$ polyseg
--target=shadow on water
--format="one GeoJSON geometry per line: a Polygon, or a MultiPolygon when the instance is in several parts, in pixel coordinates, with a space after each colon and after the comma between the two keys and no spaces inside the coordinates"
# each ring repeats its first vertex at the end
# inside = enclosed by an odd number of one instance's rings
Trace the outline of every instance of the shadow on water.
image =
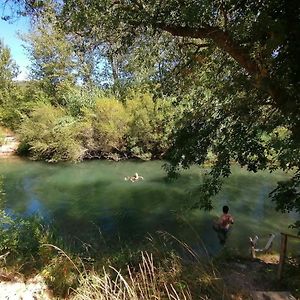
{"type": "Polygon", "coordinates": [[[195,167],[183,173],[178,179],[169,181],[161,167],[161,162],[149,162],[145,163],[96,161],[77,164],[62,164],[52,165],[36,162],[20,161],[16,162],[0,162],[0,172],[3,176],[7,209],[25,215],[37,213],[56,226],[64,238],[88,242],[99,237],[99,232],[110,243],[143,243],[146,235],[158,232],[167,232],[185,241],[195,249],[203,249],[203,242],[209,252],[213,254],[218,252],[222,247],[219,243],[218,238],[212,227],[213,221],[221,212],[221,207],[225,204],[230,205],[230,211],[235,219],[235,223],[228,237],[226,244],[243,252],[248,251],[248,237],[253,235],[266,236],[271,232],[289,231],[288,227],[298,216],[294,214],[286,215],[275,212],[273,203],[268,198],[268,194],[276,185],[276,181],[289,176],[282,173],[270,174],[266,172],[251,174],[244,170],[234,167],[232,176],[225,182],[222,192],[214,200],[215,209],[210,212],[195,210],[185,210],[194,200],[189,192],[199,183],[203,170],[195,167]],[[124,176],[133,175],[136,171],[146,179],[133,183],[124,180],[124,176]]]}

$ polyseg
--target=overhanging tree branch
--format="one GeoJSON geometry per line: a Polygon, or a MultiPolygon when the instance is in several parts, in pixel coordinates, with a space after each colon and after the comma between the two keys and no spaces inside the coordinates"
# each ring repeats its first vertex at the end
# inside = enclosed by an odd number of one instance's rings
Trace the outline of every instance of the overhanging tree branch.
{"type": "Polygon", "coordinates": [[[159,28],[170,33],[175,36],[187,37],[199,39],[210,39],[214,41],[217,46],[229,54],[233,58],[251,75],[257,75],[261,72],[258,66],[253,60],[252,61],[249,55],[245,50],[235,43],[228,33],[224,31],[217,27],[213,27],[205,24],[202,28],[195,28],[176,26],[172,25],[158,24],[159,28]]]}
{"type": "Polygon", "coordinates": [[[269,95],[273,101],[273,106],[279,109],[286,115],[294,115],[299,113],[294,102],[288,98],[285,92],[278,82],[270,77],[266,68],[261,67],[252,59],[246,49],[238,45],[233,39],[228,32],[224,31],[218,27],[215,27],[205,24],[200,28],[185,27],[160,23],[155,25],[162,30],[170,33],[174,36],[188,37],[198,39],[210,39],[221,49],[231,56],[252,78],[252,82],[255,87],[269,95]]]}

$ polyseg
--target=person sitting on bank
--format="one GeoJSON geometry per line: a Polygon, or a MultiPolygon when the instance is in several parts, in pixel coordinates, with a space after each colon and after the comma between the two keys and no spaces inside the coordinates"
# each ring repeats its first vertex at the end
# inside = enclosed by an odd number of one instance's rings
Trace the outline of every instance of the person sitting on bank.
{"type": "Polygon", "coordinates": [[[124,178],[126,182],[127,180],[128,182],[128,180],[132,182],[138,181],[140,179],[144,180],[143,176],[138,175],[138,173],[135,173],[134,176],[128,176],[124,178]]]}

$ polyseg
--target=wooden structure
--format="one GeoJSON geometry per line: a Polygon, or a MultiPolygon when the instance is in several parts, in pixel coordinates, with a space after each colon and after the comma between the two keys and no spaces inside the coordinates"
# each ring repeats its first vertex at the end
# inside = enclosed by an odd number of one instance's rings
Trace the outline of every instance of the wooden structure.
{"type": "Polygon", "coordinates": [[[281,233],[281,241],[280,252],[280,256],[278,272],[278,280],[281,280],[282,278],[283,269],[286,256],[287,246],[288,238],[300,239],[300,236],[293,235],[284,233],[281,233]]]}
{"type": "Polygon", "coordinates": [[[256,253],[259,252],[266,253],[270,251],[272,247],[274,238],[275,238],[275,234],[271,233],[269,236],[269,238],[264,248],[259,249],[255,247],[259,238],[257,237],[259,236],[256,236],[252,239],[250,236],[249,238],[251,249],[251,256],[252,258],[256,258],[256,253]]]}

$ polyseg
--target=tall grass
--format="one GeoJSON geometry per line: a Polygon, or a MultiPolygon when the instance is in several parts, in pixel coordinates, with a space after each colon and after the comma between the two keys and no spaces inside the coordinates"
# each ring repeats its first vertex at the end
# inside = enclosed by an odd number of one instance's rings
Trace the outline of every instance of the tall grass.
{"type": "Polygon", "coordinates": [[[188,287],[177,283],[168,283],[163,280],[165,274],[159,267],[155,267],[153,257],[152,255],[146,252],[142,254],[141,262],[135,272],[128,267],[126,276],[120,270],[116,270],[114,267],[110,267],[111,272],[107,272],[104,268],[102,276],[93,272],[92,272],[86,276],[82,276],[80,282],[80,287],[75,292],[73,300],[87,300],[91,299],[100,300],[105,300],[109,299],[114,300],[136,300],[143,299],[147,300],[158,299],[156,300],[167,299],[174,300],[178,299],[190,300],[192,297],[188,287]]]}
{"type": "Polygon", "coordinates": [[[135,266],[128,266],[124,270],[118,269],[112,266],[103,267],[102,272],[96,272],[94,269],[89,272],[85,271],[80,274],[79,285],[77,289],[73,292],[72,300],[124,300],[150,300],[154,299],[159,300],[164,300],[221,299],[228,299],[228,294],[217,269],[210,259],[201,257],[191,248],[186,244],[170,234],[164,233],[176,241],[189,254],[190,260],[185,262],[178,254],[172,252],[159,256],[159,251],[154,255],[146,251],[141,253],[140,262],[135,266]]]}

